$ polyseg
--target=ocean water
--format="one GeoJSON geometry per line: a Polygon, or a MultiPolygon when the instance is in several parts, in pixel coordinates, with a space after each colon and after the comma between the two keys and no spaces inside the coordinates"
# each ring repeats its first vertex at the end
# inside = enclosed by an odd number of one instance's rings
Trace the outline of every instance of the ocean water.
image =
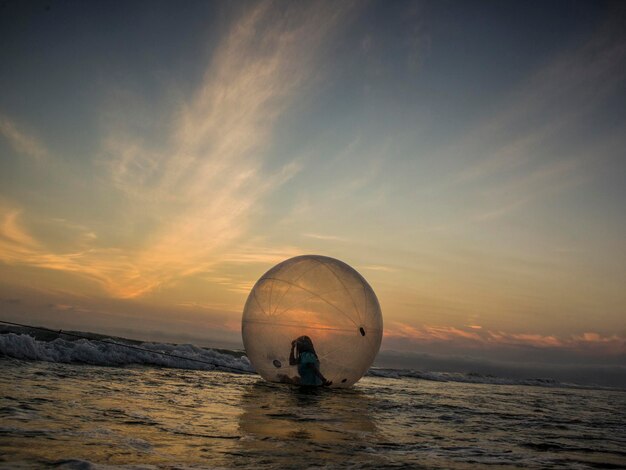
{"type": "MultiPolygon", "coordinates": [[[[567,387],[557,383],[522,384],[506,383],[474,377],[459,381],[433,374],[435,381],[391,371],[376,371],[377,376],[367,376],[350,389],[325,389],[305,390],[288,385],[268,384],[254,374],[185,368],[184,361],[173,364],[151,364],[147,355],[140,366],[138,357],[123,357],[123,351],[91,341],[38,341],[23,335],[0,335],[0,468],[108,468],[118,466],[126,468],[447,468],[626,468],[626,391],[567,387]]],[[[189,353],[245,368],[248,361],[233,354],[180,346],[189,353]]]]}

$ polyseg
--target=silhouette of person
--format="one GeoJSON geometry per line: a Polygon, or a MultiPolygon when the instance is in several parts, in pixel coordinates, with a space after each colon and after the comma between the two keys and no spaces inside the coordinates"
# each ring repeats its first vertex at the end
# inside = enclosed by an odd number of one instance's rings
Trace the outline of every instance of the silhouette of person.
{"type": "Polygon", "coordinates": [[[307,336],[301,336],[291,342],[291,350],[289,360],[289,365],[298,365],[298,373],[300,377],[299,384],[305,386],[329,386],[333,383],[327,380],[320,371],[320,363],[311,339],[307,336]]]}

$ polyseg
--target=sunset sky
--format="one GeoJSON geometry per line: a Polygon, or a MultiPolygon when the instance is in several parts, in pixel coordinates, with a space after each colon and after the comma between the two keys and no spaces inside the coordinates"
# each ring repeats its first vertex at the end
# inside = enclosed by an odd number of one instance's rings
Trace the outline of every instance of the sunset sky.
{"type": "Polygon", "coordinates": [[[251,286],[271,266],[294,255],[313,253],[339,258],[358,269],[379,296],[385,323],[384,349],[419,353],[452,354],[525,361],[548,360],[622,365],[626,364],[626,9],[618,3],[563,1],[289,2],[6,2],[0,5],[0,305],[2,320],[207,345],[240,346],[241,312],[251,286]]]}

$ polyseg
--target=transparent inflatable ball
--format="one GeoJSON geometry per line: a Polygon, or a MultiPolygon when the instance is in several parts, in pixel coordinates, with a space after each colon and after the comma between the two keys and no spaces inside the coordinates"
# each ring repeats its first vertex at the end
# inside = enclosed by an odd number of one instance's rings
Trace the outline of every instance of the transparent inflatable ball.
{"type": "Polygon", "coordinates": [[[371,366],[380,348],[383,329],[381,309],[376,295],[365,279],[349,265],[333,258],[314,255],[305,255],[289,259],[273,267],[258,280],[249,295],[243,312],[242,333],[246,353],[254,369],[265,379],[272,382],[282,382],[310,386],[348,387],[358,381],[371,366]]]}

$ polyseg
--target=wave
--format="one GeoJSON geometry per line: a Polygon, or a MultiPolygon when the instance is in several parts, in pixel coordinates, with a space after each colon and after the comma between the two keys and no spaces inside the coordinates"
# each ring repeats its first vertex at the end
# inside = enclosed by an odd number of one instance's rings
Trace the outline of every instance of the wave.
{"type": "MultiPolygon", "coordinates": [[[[218,370],[243,373],[255,373],[247,357],[240,352],[202,348],[189,344],[178,344],[141,342],[119,338],[112,340],[103,336],[98,340],[82,339],[66,340],[62,338],[40,340],[28,334],[5,333],[0,335],[0,355],[17,359],[67,363],[77,363],[104,366],[142,365],[195,370],[218,370]]],[[[512,385],[576,388],[606,388],[595,386],[589,387],[581,385],[561,382],[547,378],[536,378],[516,379],[473,373],[419,371],[408,369],[390,369],[373,367],[367,372],[366,376],[393,379],[414,379],[443,382],[455,382],[479,384],[512,385]]]]}
{"type": "Polygon", "coordinates": [[[243,373],[254,372],[247,357],[242,355],[201,348],[190,344],[142,343],[128,345],[119,341],[111,342],[94,341],[86,339],[70,340],[59,338],[49,341],[42,341],[26,334],[9,333],[0,335],[0,355],[20,359],[68,363],[79,363],[103,366],[119,366],[136,364],[186,369],[239,371],[243,373]]]}
{"type": "Polygon", "coordinates": [[[404,369],[393,369],[371,368],[367,374],[368,376],[389,378],[395,379],[408,378],[425,380],[443,382],[455,382],[479,384],[508,385],[519,385],[549,387],[567,388],[590,389],[608,388],[609,387],[590,386],[561,382],[557,380],[549,378],[527,378],[523,379],[500,377],[472,372],[468,373],[419,371],[404,369]]]}

